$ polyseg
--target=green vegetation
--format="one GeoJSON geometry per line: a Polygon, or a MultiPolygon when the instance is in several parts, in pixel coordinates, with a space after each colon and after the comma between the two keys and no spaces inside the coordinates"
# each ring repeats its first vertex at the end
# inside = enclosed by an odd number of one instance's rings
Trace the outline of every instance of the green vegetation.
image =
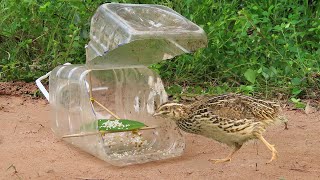
{"type": "MultiPolygon", "coordinates": [[[[218,94],[226,92],[240,92],[248,94],[259,93],[270,95],[284,94],[296,100],[300,97],[319,97],[320,87],[320,2],[313,0],[290,0],[243,1],[239,0],[227,1],[203,0],[123,0],[117,2],[134,3],[149,3],[162,4],[172,8],[202,27],[208,35],[209,42],[208,48],[202,49],[191,55],[184,55],[172,60],[153,65],[151,68],[157,70],[169,86],[168,91],[174,94],[184,92],[197,94],[201,93],[218,94]]],[[[85,53],[84,46],[88,41],[88,36],[90,19],[99,5],[105,1],[80,0],[40,1],[34,0],[10,1],[0,0],[1,4],[0,15],[0,81],[17,80],[31,81],[60,64],[65,62],[78,63],[85,63],[85,53]]]]}

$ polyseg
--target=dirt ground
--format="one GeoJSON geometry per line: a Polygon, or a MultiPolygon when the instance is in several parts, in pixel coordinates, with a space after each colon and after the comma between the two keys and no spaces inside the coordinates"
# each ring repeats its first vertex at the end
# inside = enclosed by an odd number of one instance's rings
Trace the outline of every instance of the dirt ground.
{"type": "Polygon", "coordinates": [[[186,142],[187,146],[185,152],[181,157],[138,165],[123,167],[115,167],[60,140],[55,138],[50,128],[50,108],[45,99],[33,99],[31,95],[36,87],[32,86],[25,88],[13,88],[9,91],[16,91],[21,93],[16,93],[5,92],[6,86],[11,86],[11,83],[0,86],[0,179],[86,179],[90,180],[97,179],[210,179],[314,179],[320,179],[320,112],[315,112],[308,115],[300,111],[284,111],[289,120],[289,130],[285,130],[283,125],[272,127],[266,133],[266,139],[275,145],[279,153],[279,159],[270,164],[266,164],[271,155],[268,149],[258,141],[249,142],[236,154],[230,163],[212,164],[207,159],[214,158],[223,158],[229,153],[231,149],[212,140],[196,135],[186,134],[186,142]],[[22,96],[16,94],[30,94],[22,96]]]}

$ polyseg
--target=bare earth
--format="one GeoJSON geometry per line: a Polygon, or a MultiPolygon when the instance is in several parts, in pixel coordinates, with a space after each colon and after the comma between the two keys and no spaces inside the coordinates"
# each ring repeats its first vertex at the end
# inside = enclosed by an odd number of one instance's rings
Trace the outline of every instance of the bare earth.
{"type": "Polygon", "coordinates": [[[55,138],[50,129],[50,106],[44,99],[34,99],[24,96],[9,96],[2,92],[0,96],[0,179],[120,179],[238,179],[320,179],[320,111],[307,115],[299,111],[284,111],[289,120],[289,130],[285,130],[283,125],[270,128],[265,136],[268,141],[275,145],[279,153],[279,159],[271,164],[266,164],[272,154],[260,141],[254,141],[247,144],[236,154],[230,163],[212,164],[207,159],[214,158],[224,158],[232,149],[209,139],[195,135],[186,134],[187,145],[184,155],[173,159],[119,168],[115,167],[60,140],[55,138]]]}

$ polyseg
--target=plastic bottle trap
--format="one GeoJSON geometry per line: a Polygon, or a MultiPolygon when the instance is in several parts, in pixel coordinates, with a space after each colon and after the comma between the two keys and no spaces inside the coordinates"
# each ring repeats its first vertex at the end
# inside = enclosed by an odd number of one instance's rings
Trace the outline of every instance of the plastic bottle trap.
{"type": "Polygon", "coordinates": [[[172,121],[152,116],[156,108],[161,104],[167,101],[167,96],[160,77],[153,71],[147,68],[147,66],[165,59],[169,59],[184,53],[192,52],[201,47],[206,46],[207,40],[204,31],[199,27],[171,9],[164,6],[154,5],[110,4],[105,4],[99,7],[91,22],[90,41],[86,47],[86,57],[87,61],[85,65],[65,65],[56,67],[52,72],[48,73],[50,98],[40,82],[45,76],[38,79],[37,84],[50,102],[52,113],[52,128],[56,136],[114,165],[121,166],[132,164],[164,159],[178,156],[182,154],[185,146],[183,136],[172,121]]]}

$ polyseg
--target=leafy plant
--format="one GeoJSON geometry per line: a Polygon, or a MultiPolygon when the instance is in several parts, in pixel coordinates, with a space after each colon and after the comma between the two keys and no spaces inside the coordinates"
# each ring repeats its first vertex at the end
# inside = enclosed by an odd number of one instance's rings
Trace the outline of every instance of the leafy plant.
{"type": "Polygon", "coordinates": [[[296,108],[304,109],[306,106],[306,104],[302,102],[301,103],[301,99],[291,98],[291,100],[290,98],[291,102],[293,102],[296,108]]]}
{"type": "MultiPolygon", "coordinates": [[[[320,53],[319,44],[320,40],[319,1],[306,1],[273,0],[263,1],[244,0],[220,1],[204,0],[200,1],[192,0],[119,0],[110,2],[156,4],[161,4],[172,8],[204,29],[208,37],[208,47],[191,54],[187,54],[154,65],[150,67],[159,73],[168,86],[168,93],[177,93],[218,94],[228,92],[242,92],[247,94],[262,93],[268,96],[284,93],[294,98],[311,97],[320,97],[320,92],[320,53]]],[[[10,1],[0,0],[0,57],[0,81],[19,80],[32,81],[57,66],[66,62],[85,63],[85,45],[89,40],[90,20],[99,5],[106,2],[102,0],[96,1],[89,0],[69,1],[28,0],[18,1],[10,1]]]]}
{"type": "Polygon", "coordinates": [[[239,91],[247,93],[261,92],[267,95],[273,95],[277,93],[286,93],[294,97],[309,96],[315,92],[319,92],[319,80],[311,75],[320,72],[318,58],[320,53],[319,46],[319,15],[316,10],[320,8],[320,3],[313,1],[302,1],[296,2],[284,0],[276,1],[270,1],[231,1],[227,2],[223,1],[204,1],[201,4],[196,1],[188,1],[183,4],[179,4],[178,1],[173,1],[173,7],[188,18],[200,25],[207,32],[209,41],[208,47],[195,53],[193,56],[187,55],[176,58],[174,60],[160,63],[161,67],[157,66],[162,77],[172,83],[186,84],[192,86],[206,82],[210,82],[214,86],[220,87],[222,84],[230,87],[224,91],[239,91]],[[298,83],[297,79],[302,80],[298,83]]]}

